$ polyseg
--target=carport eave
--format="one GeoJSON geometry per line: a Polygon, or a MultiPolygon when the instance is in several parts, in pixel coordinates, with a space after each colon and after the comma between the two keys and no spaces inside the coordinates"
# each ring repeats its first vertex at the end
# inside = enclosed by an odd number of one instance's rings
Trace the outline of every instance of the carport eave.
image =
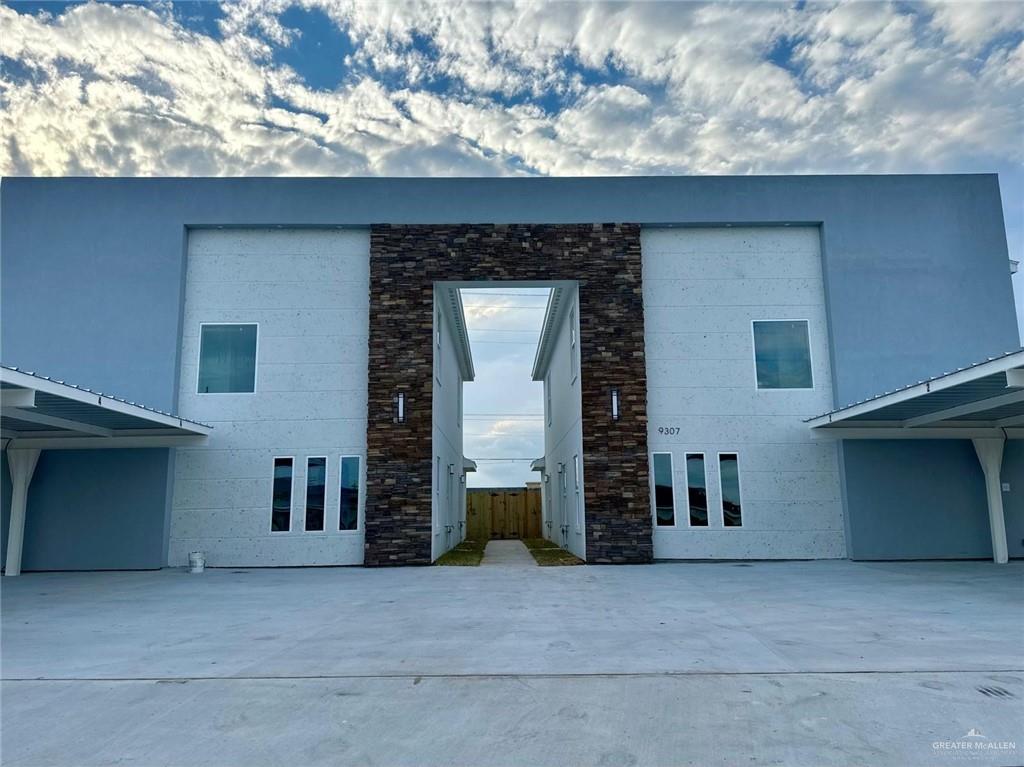
{"type": "MultiPolygon", "coordinates": [[[[1020,371],[1024,371],[1024,348],[992,359],[891,392],[840,408],[805,421],[810,429],[820,429],[842,425],[843,429],[888,427],[900,428],[927,421],[924,413],[909,419],[885,419],[881,412],[887,408],[911,402],[932,394],[979,381],[994,375],[1005,375],[1008,392],[1020,391],[1020,371]],[[867,420],[871,416],[876,416],[878,420],[867,420]]],[[[949,410],[951,416],[961,408],[936,407],[930,416],[949,410]]],[[[974,427],[990,426],[982,419],[982,412],[977,412],[974,427]]],[[[993,424],[992,428],[1016,426],[1016,423],[993,424]]],[[[933,423],[949,426],[952,421],[937,421],[933,423]]],[[[923,427],[914,430],[926,431],[923,427]]]]}

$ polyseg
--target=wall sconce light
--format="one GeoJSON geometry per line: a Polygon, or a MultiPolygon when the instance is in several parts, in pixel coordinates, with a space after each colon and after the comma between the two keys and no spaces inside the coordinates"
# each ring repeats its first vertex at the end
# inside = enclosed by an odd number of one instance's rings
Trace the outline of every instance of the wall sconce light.
{"type": "Polygon", "coordinates": [[[448,472],[450,476],[454,476],[454,464],[449,464],[448,467],[448,472]]]}
{"type": "Polygon", "coordinates": [[[396,423],[405,423],[405,394],[400,392],[395,396],[396,418],[395,417],[396,423]]]}
{"type": "Polygon", "coordinates": [[[619,408],[619,390],[616,388],[611,388],[611,413],[612,419],[616,421],[619,420],[620,415],[619,408]]]}

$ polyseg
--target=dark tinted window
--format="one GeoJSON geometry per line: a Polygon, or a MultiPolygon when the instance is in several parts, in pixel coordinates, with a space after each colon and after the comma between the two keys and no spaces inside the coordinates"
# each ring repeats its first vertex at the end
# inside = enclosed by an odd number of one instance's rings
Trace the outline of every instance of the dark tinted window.
{"type": "Polygon", "coordinates": [[[306,487],[305,530],[310,531],[324,531],[324,519],[327,459],[323,457],[312,457],[307,460],[306,487]]]}
{"type": "Polygon", "coordinates": [[[340,494],[339,530],[354,530],[358,529],[360,458],[354,457],[343,457],[341,461],[340,494]]]}
{"type": "Polygon", "coordinates": [[[672,458],[670,453],[655,453],[652,459],[654,480],[654,500],[657,526],[671,526],[675,524],[674,509],[674,496],[672,476],[672,458]]]}
{"type": "Polygon", "coordinates": [[[290,530],[292,491],[293,460],[289,458],[276,458],[274,462],[273,493],[272,504],[272,522],[271,531],[276,532],[282,532],[290,530]]]}
{"type": "Polygon", "coordinates": [[[721,454],[719,458],[719,467],[722,496],[723,524],[727,527],[739,527],[742,523],[740,489],[738,473],[738,458],[736,454],[721,454]]]}
{"type": "Polygon", "coordinates": [[[708,514],[705,463],[704,454],[686,454],[686,462],[687,486],[690,526],[708,526],[708,514]]]}

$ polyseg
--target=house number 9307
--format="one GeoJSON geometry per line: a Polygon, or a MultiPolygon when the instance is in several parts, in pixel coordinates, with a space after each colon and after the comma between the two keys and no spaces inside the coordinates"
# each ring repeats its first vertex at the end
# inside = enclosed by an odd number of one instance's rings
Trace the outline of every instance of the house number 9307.
{"type": "Polygon", "coordinates": [[[658,433],[664,435],[677,435],[680,431],[679,427],[671,426],[673,427],[660,426],[658,429],[658,433]]]}

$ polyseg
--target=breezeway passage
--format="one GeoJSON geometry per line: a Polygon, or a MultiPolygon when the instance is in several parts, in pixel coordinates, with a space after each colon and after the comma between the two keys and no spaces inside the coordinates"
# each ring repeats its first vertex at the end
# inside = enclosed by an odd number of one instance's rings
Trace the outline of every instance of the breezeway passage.
{"type": "MultiPolygon", "coordinates": [[[[873,564],[834,562],[663,564],[645,567],[322,569],[134,573],[40,574],[4,585],[3,758],[6,765],[93,765],[119,758],[149,765],[298,764],[690,764],[895,765],[935,764],[934,743],[955,740],[974,729],[993,741],[1024,743],[1024,680],[1019,643],[1024,627],[1024,565],[965,562],[873,564]]],[[[1020,763],[1020,754],[990,752],[972,764],[1020,763]]]]}

